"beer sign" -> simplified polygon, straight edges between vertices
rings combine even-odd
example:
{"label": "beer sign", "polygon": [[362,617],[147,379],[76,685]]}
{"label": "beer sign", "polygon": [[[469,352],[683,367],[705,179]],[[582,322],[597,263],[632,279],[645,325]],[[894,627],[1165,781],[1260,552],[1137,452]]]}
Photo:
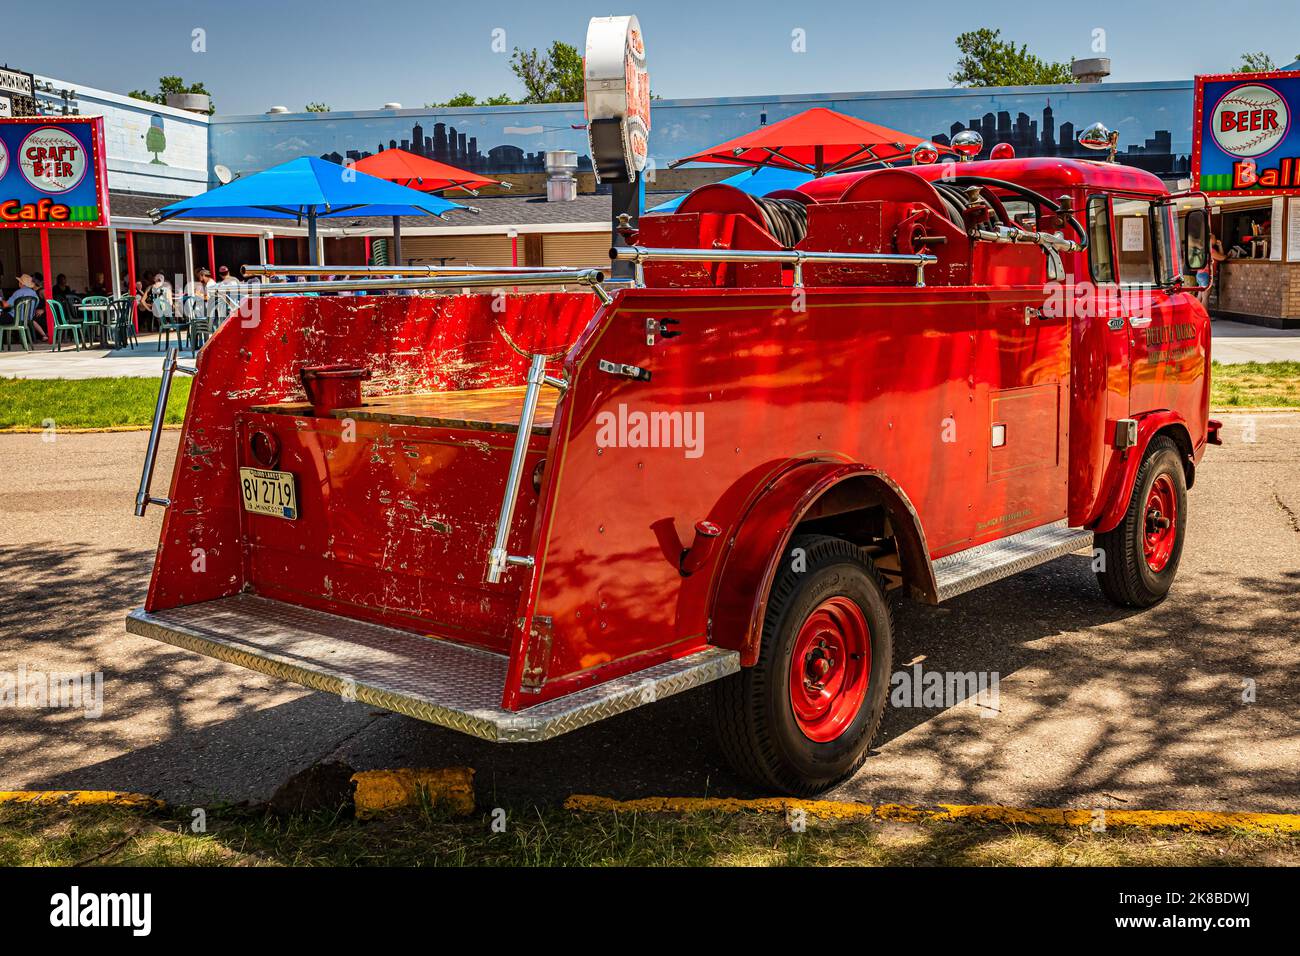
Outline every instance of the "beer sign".
{"label": "beer sign", "polygon": [[1272,195],[1300,195],[1300,129],[1296,123],[1300,100],[1300,72],[1278,71],[1264,73],[1197,76],[1195,80],[1195,104],[1192,177],[1202,191],[1214,196],[1239,196],[1261,193]]}
{"label": "beer sign", "polygon": [[109,218],[106,162],[104,156],[103,119],[99,117],[30,117],[0,119],[0,228],[49,227],[87,228],[107,226]]}
{"label": "beer sign", "polygon": [[633,182],[648,163],[648,140],[650,129],[650,86],[643,37],[637,16],[594,17],[589,21],[584,62],[585,107],[593,166],[599,182]]}

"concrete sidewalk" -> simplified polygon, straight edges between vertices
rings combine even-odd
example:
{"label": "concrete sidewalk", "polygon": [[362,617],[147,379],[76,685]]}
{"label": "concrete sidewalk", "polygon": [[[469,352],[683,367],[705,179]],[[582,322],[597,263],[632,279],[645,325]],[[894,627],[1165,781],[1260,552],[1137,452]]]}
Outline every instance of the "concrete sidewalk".
{"label": "concrete sidewalk", "polygon": [[1300,330],[1282,330],[1248,324],[1225,319],[1214,319],[1212,326],[1212,357],[1223,364],[1236,364],[1250,362],[1300,361]]}
{"label": "concrete sidewalk", "polygon": [[[32,351],[26,351],[15,345],[8,351],[0,351],[0,377],[32,379],[81,379],[111,377],[160,377],[164,353],[159,347],[159,334],[143,332],[139,337],[139,346],[127,349],[86,348],[78,351],[66,343],[61,351],[56,352],[46,343],[35,343]],[[182,356],[191,357],[191,352],[181,352]]]}

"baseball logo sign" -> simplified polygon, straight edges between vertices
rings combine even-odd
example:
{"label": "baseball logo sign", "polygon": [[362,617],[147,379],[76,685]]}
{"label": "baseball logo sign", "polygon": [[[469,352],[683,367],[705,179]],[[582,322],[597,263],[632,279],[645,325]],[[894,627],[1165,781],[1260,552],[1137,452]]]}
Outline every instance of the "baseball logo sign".
{"label": "baseball logo sign", "polygon": [[9,167],[9,156],[8,151],[3,141],[0,141],[0,180],[7,174]]}
{"label": "baseball logo sign", "polygon": [[1225,93],[1213,107],[1211,133],[1218,146],[1226,153],[1239,157],[1257,157],[1272,151],[1285,139],[1289,126],[1289,110],[1285,99],[1273,88],[1264,84],[1257,83],[1238,86]]}
{"label": "baseball logo sign", "polygon": [[50,125],[32,131],[23,141],[19,150],[19,168],[30,185],[47,194],[63,193],[75,189],[85,177],[89,163],[82,143],[67,130]]}

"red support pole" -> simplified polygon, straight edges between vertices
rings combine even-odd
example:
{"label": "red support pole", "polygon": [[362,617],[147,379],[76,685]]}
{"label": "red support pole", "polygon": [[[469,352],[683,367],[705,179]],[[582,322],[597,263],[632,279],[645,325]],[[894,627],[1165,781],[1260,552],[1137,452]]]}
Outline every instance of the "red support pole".
{"label": "red support pole", "polygon": [[364,239],[364,244],[365,264],[368,265],[372,262],[372,240],[370,236],[366,236]]}
{"label": "red support pole", "polygon": [[274,237],[268,237],[266,240],[266,249],[267,265],[275,265],[274,242]]}
{"label": "red support pole", "polygon": [[53,299],[53,276],[51,275],[52,267],[48,228],[40,227],[40,241],[42,261],[43,285],[42,295],[47,302],[45,307],[47,330],[51,344],[54,339],[54,315],[48,304],[48,300]]}
{"label": "red support pole", "polygon": [[518,258],[518,236],[517,233],[511,237],[512,267],[518,267],[519,263]]}
{"label": "red support pole", "polygon": [[125,231],[128,280],[129,288],[128,293],[132,298],[132,319],[135,330],[138,335],[139,327],[138,302],[136,298],[136,291],[137,281],[134,236],[133,231]]}
{"label": "red support pole", "polygon": [[215,278],[217,271],[217,265],[215,251],[214,235],[210,233],[207,236],[207,248],[209,264],[209,268],[211,275]]}

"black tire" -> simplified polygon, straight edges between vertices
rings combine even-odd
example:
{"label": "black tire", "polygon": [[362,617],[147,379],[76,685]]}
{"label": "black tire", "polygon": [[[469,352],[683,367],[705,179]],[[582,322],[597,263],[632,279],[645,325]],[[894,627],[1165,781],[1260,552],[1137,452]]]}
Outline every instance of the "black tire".
{"label": "black tire", "polygon": [[[887,697],[892,664],[892,616],[883,583],[871,560],[853,545],[839,538],[809,535],[794,538],[774,582],[764,622],[757,664],[714,684],[715,721],[722,750],[736,771],[759,786],[798,796],[811,796],[827,790],[854,774],[863,763],[880,723]],[[865,620],[871,654],[869,669],[860,657],[860,673],[867,672],[865,694],[851,719],[846,716],[834,739],[819,742],[807,736],[796,718],[790,680],[794,647],[806,621],[830,600],[853,614],[845,599],[855,605]],[[795,571],[794,549],[803,549],[802,570]]]}
{"label": "black tire", "polygon": [[[1102,590],[1110,601],[1120,606],[1144,608],[1153,606],[1163,600],[1171,588],[1180,561],[1186,527],[1187,511],[1186,479],[1180,452],[1174,441],[1166,436],[1159,436],[1151,441],[1137,473],[1131,498],[1123,519],[1113,530],[1097,535],[1095,547],[1101,552],[1102,562],[1096,574]],[[1157,570],[1148,561],[1144,547],[1148,532],[1161,530],[1149,525],[1148,503],[1156,482],[1168,482],[1175,507],[1172,522],[1172,551]]]}

